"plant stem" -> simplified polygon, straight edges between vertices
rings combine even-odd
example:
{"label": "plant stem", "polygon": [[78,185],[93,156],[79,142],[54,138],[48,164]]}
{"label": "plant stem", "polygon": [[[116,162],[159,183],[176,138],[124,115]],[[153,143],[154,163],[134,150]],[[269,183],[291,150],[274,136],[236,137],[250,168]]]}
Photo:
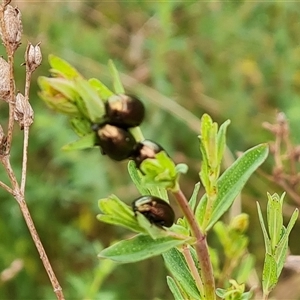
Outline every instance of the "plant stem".
{"label": "plant stem", "polygon": [[55,293],[58,300],[63,300],[65,299],[63,294],[62,289],[56,277],[49,260],[43,246],[36,229],[32,219],[25,200],[23,194],[19,193],[15,196],[15,197],[19,205],[26,223],[39,254],[44,266],[50,280]]}
{"label": "plant stem", "polygon": [[268,294],[265,294],[264,292],[263,296],[263,300],[268,300]]}
{"label": "plant stem", "polygon": [[33,240],[38,251],[43,264],[46,271],[50,280],[55,293],[58,300],[63,300],[65,299],[61,288],[53,270],[44,248],[38,234],[32,219],[25,200],[24,193],[22,193],[10,163],[9,156],[10,155],[6,155],[1,157],[1,162],[6,170],[13,188],[11,193],[17,201],[19,205],[24,218]]}
{"label": "plant stem", "polygon": [[199,262],[200,268],[200,274],[204,287],[204,299],[211,300],[216,299],[215,292],[215,284],[214,280],[212,267],[209,255],[207,242],[206,237],[201,231],[195,219],[194,214],[190,207],[186,198],[182,192],[180,188],[176,191],[172,191],[187,220],[190,226],[193,235],[196,239],[195,248]]}

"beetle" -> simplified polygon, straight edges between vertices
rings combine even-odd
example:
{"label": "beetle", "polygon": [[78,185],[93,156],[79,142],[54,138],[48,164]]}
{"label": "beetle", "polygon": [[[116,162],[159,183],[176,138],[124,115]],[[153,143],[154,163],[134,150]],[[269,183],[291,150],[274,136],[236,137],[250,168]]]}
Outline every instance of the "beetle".
{"label": "beetle", "polygon": [[106,115],[107,123],[118,126],[123,128],[127,128],[139,126],[142,122],[144,118],[145,114],[145,108],[142,102],[137,98],[135,96],[122,94],[118,94],[110,97],[105,104]]}
{"label": "beetle", "polygon": [[99,145],[103,154],[108,156],[112,159],[117,161],[121,161],[130,157],[132,153],[133,149],[136,144],[136,140],[130,132],[125,129],[117,127],[113,125],[108,124],[102,125],[104,124],[93,124],[92,129],[96,132],[95,139],[95,145]]}
{"label": "beetle", "polygon": [[137,167],[138,168],[139,168],[141,164],[145,159],[150,158],[155,158],[155,155],[160,152],[165,150],[160,146],[160,145],[150,140],[146,140],[137,143],[134,148],[132,153],[132,157],[131,157],[134,161]]}
{"label": "beetle", "polygon": [[138,212],[144,215],[148,219],[150,223],[155,225],[159,227],[165,226],[166,227],[170,227],[173,225],[175,218],[175,214],[171,206],[165,201],[160,198],[150,195],[146,195],[136,199],[132,203],[132,208],[135,214]]}

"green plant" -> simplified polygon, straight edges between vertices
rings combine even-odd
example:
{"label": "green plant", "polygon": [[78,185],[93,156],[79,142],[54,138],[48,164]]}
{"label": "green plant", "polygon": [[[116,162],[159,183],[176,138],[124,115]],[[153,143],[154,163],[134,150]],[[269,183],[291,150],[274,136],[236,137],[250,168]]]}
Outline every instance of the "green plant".
{"label": "green plant", "polygon": [[[257,145],[244,153],[220,176],[222,160],[226,143],[226,131],[230,122],[226,121],[219,128],[209,115],[204,114],[202,118],[199,138],[202,161],[199,177],[206,191],[198,203],[197,198],[200,185],[196,184],[193,194],[189,202],[180,188],[179,177],[188,170],[185,164],[175,164],[163,149],[137,166],[133,161],[129,161],[128,170],[132,180],[142,195],[153,195],[169,202],[167,191],[172,193],[184,215],[172,227],[168,228],[154,225],[146,216],[135,211],[114,195],[99,200],[99,207],[102,213],[97,216],[100,221],[124,227],[136,233],[133,237],[118,242],[101,251],[98,257],[110,259],[119,263],[131,263],[161,254],[173,277],[167,277],[167,283],[176,299],[215,299],[217,295],[224,299],[250,299],[252,292],[245,292],[245,286],[233,279],[228,282],[230,286],[222,280],[224,287],[216,290],[214,271],[217,264],[213,250],[209,250],[207,242],[207,234],[214,228],[224,248],[228,262],[225,270],[232,276],[236,273],[239,280],[245,280],[254,261],[250,258],[245,259],[246,263],[237,266],[244,258],[248,242],[244,234],[247,224],[247,215],[241,215],[234,219],[228,227],[219,220],[226,213],[252,173],[261,165],[268,155],[268,148],[266,144]],[[53,78],[39,77],[39,84],[41,89],[40,96],[50,107],[68,116],[73,129],[79,136],[78,140],[64,147],[69,150],[89,148],[95,146],[95,133],[92,129],[93,124],[106,123],[104,105],[113,94],[124,94],[124,90],[115,67],[111,61],[109,65],[113,79],[114,93],[98,80],[94,79],[86,80],[70,65],[52,54],[49,58]],[[138,126],[128,129],[138,143],[144,139]],[[291,218],[295,221],[297,212]],[[288,227],[290,231],[293,224]]]}

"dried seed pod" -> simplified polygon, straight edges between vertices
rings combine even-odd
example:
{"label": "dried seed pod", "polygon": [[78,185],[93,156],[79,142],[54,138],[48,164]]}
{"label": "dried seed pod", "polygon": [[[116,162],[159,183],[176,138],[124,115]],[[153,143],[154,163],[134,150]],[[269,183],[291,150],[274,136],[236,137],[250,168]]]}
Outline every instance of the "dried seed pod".
{"label": "dried seed pod", "polygon": [[28,43],[27,48],[25,54],[25,63],[29,71],[33,72],[41,63],[42,61],[42,56],[40,47],[40,43],[39,43],[35,46],[34,46],[30,43]]}
{"label": "dried seed pod", "polygon": [[32,108],[30,104],[20,92],[19,92],[16,97],[16,102],[14,114],[14,118],[19,124],[21,129],[23,129],[25,125],[26,127],[30,126],[33,122],[34,117],[34,113]]}
{"label": "dried seed pod", "polygon": [[96,133],[96,140],[95,144],[100,146],[103,154],[107,155],[112,159],[117,161],[121,161],[130,157],[133,149],[136,143],[135,139],[130,132],[125,129],[114,126],[109,124],[101,125],[95,124],[92,128]]}
{"label": "dried seed pod", "polygon": [[16,7],[17,8],[13,8],[11,5],[7,5],[2,8],[4,10],[3,13],[3,20],[0,32],[0,36],[6,48],[7,46],[13,53],[19,46],[21,41],[22,33],[22,29],[21,14],[20,10]]}
{"label": "dried seed pod", "polygon": [[9,100],[10,92],[10,71],[9,64],[2,58],[4,57],[0,57],[0,99],[7,101]]}
{"label": "dried seed pod", "polygon": [[143,103],[139,99],[134,96],[120,94],[111,96],[105,104],[107,123],[118,126],[124,128],[134,127],[139,126],[142,122],[144,118],[145,114],[145,109]]}
{"label": "dried seed pod", "polygon": [[144,215],[148,219],[150,223],[154,224],[160,227],[161,226],[170,227],[173,225],[175,218],[175,214],[171,206],[165,201],[157,197],[148,195],[147,196],[143,196],[133,201],[132,208],[135,213],[138,212]]}

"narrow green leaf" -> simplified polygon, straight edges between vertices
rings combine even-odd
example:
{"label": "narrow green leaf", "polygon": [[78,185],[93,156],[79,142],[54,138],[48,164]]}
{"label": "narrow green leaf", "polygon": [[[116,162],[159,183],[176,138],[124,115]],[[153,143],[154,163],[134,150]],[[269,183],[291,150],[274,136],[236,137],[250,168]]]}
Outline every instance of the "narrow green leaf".
{"label": "narrow green leaf", "polygon": [[174,239],[173,237],[165,237],[154,240],[148,235],[139,234],[129,239],[118,242],[107,248],[103,250],[99,253],[98,257],[103,258],[107,258],[115,261],[121,263],[130,263],[139,261],[155,256],[162,254],[169,250],[186,242],[185,240]]}
{"label": "narrow green leaf", "polygon": [[48,91],[50,93],[55,96],[59,93],[58,92],[65,96],[69,101],[74,102],[78,95],[76,88],[73,82],[64,78],[50,78],[42,76],[40,76],[38,80],[38,83],[41,89]]}
{"label": "narrow green leaf", "polygon": [[[206,228],[202,229],[208,231],[230,207],[237,196],[241,191],[246,182],[255,170],[263,163],[266,158],[268,154],[268,144],[261,144],[248,150],[244,153],[222,174],[217,183],[218,187],[218,192],[217,197],[214,203],[213,211],[209,222]],[[197,207],[196,212],[196,217],[201,226],[203,223],[203,217],[207,202],[207,197],[205,194],[200,201]]]}
{"label": "narrow green leaf", "polygon": [[[288,254],[288,235],[286,239],[285,237],[279,245],[277,245],[277,246],[274,257],[277,264],[277,277],[279,278],[280,275]],[[286,230],[284,227],[284,232],[286,232]]]}
{"label": "narrow green leaf", "polygon": [[81,78],[77,78],[76,80],[75,78],[76,89],[83,101],[85,105],[88,112],[88,115],[90,119],[93,123],[100,123],[103,119],[105,112],[104,104],[100,97],[98,95],[97,91],[91,86],[89,82]]}
{"label": "narrow green leaf", "polygon": [[128,171],[131,178],[136,187],[139,191],[141,195],[152,195],[160,198],[165,200],[169,202],[167,191],[166,189],[161,187],[155,186],[145,186],[145,185],[142,181],[142,176],[141,172],[137,169],[135,164],[132,160],[128,162]]}
{"label": "narrow green leaf", "polygon": [[278,245],[279,247],[281,243],[284,243],[284,240],[287,240],[291,231],[295,224],[298,218],[299,212],[298,208],[296,208],[293,213],[286,229],[286,230],[283,235]]}
{"label": "narrow green leaf", "polygon": [[83,137],[89,134],[93,134],[94,138],[95,137],[95,133],[94,133],[91,128],[92,126],[91,122],[88,119],[76,117],[70,120],[70,123],[74,131],[78,136]]}
{"label": "narrow green leaf", "polygon": [[218,146],[217,152],[218,160],[218,164],[221,164],[221,160],[222,160],[224,154],[224,150],[226,146],[226,135],[227,127],[229,126],[230,122],[230,120],[226,120],[220,127],[217,136],[217,148]]}
{"label": "narrow green leaf", "polygon": [[75,141],[65,145],[62,148],[62,150],[69,151],[76,150],[80,150],[94,147],[94,133],[90,133],[82,137]]}
{"label": "narrow green leaf", "polygon": [[225,299],[227,292],[226,290],[221,288],[217,288],[216,290],[216,294],[219,298],[224,299]]}
{"label": "narrow green leaf", "polygon": [[112,195],[108,198],[104,198],[99,200],[98,205],[103,214],[97,215],[97,219],[104,222],[124,227],[136,232],[146,232],[138,223],[132,209],[117,197],[114,195]]}
{"label": "narrow green leaf", "polygon": [[197,199],[201,184],[200,183],[199,181],[198,183],[196,183],[191,197],[189,201],[189,204],[192,210],[194,211],[197,203]]}
{"label": "narrow green leaf", "polygon": [[255,256],[251,254],[246,254],[245,256],[239,265],[237,270],[236,281],[241,283],[246,282],[249,278],[250,274],[251,274],[255,267]]}
{"label": "narrow green leaf", "polygon": [[282,207],[282,202],[278,194],[275,194],[271,195],[267,193],[268,198],[267,209],[267,218],[268,230],[271,242],[272,251],[271,253],[275,254],[275,249],[281,237],[281,232],[283,224]]}
{"label": "narrow green leaf", "polygon": [[182,295],[180,290],[175,281],[172,277],[168,276],[167,277],[167,283],[169,288],[173,295],[175,300],[182,300],[186,298]]}
{"label": "narrow green leaf", "polygon": [[124,88],[120,79],[119,74],[112,60],[109,60],[108,65],[111,75],[113,79],[113,83],[114,89],[116,94],[124,94],[125,92]]}
{"label": "narrow green leaf", "polygon": [[263,218],[260,206],[258,202],[256,202],[258,211],[259,221],[262,229],[265,245],[266,253],[271,253],[271,242],[266,229]]}
{"label": "narrow green leaf", "polygon": [[289,235],[296,222],[298,218],[299,210],[297,209],[296,208],[292,215],[286,230],[283,226],[284,230],[282,237],[277,246],[275,254],[275,258],[277,262],[278,276],[278,278],[282,270],[284,263],[285,262],[288,250],[288,241]]}
{"label": "narrow green leaf", "polygon": [[136,187],[139,191],[141,195],[145,195],[149,194],[149,191],[147,187],[146,187],[142,184],[141,175],[136,166],[134,161],[130,160],[128,163],[128,171],[131,178]]}
{"label": "narrow green leaf", "polygon": [[114,93],[107,88],[102,82],[95,78],[92,78],[88,80],[92,87],[97,91],[100,98],[105,102],[109,97],[114,95]]}
{"label": "narrow green leaf", "polygon": [[200,150],[202,157],[201,170],[200,168],[199,176],[203,185],[205,189],[209,189],[210,184],[210,180],[208,175],[209,173],[209,163],[207,153],[205,149],[205,146],[201,138],[200,141]]}
{"label": "narrow green leaf", "polygon": [[174,248],[163,254],[163,256],[166,266],[174,277],[174,278],[179,284],[181,286],[185,293],[191,297],[191,299],[201,299],[200,294],[198,290],[195,282],[187,265],[183,255],[178,249]]}
{"label": "narrow green leaf", "polygon": [[273,256],[268,253],[266,253],[263,270],[262,280],[263,290],[264,294],[269,294],[270,292],[275,286],[278,280],[277,275],[277,265],[275,260]]}
{"label": "narrow green leaf", "polygon": [[52,74],[57,75],[57,74],[64,77],[68,79],[73,79],[77,77],[82,77],[80,73],[70,64],[66,61],[52,54],[50,54],[48,58],[50,66],[53,68],[50,70]]}

